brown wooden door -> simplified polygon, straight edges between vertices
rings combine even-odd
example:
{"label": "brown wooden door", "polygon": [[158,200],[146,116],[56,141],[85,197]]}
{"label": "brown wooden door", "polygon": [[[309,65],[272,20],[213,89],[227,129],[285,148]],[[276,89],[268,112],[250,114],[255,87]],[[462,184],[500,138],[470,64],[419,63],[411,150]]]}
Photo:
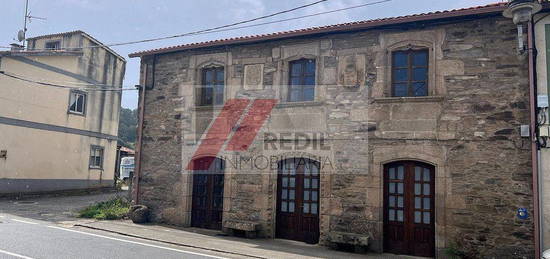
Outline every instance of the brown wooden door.
{"label": "brown wooden door", "polygon": [[300,158],[288,159],[279,163],[277,191],[278,189],[277,202],[276,231],[276,237],[281,238],[301,241],[312,244],[318,243],[319,239],[319,208],[320,192],[319,163],[308,159]]}
{"label": "brown wooden door", "polygon": [[222,229],[223,202],[224,182],[224,173],[225,165],[223,160],[218,158],[208,158],[196,159],[193,163],[197,163],[194,168],[206,168],[206,166],[201,166],[200,163],[210,163],[210,166],[208,170],[195,170],[193,175],[192,214],[191,225],[195,227],[211,229]]}
{"label": "brown wooden door", "polygon": [[433,166],[427,164],[411,161],[404,161],[402,162],[397,162],[386,165],[384,169],[384,250],[391,253],[412,255],[417,256],[435,256],[434,191],[435,183]]}

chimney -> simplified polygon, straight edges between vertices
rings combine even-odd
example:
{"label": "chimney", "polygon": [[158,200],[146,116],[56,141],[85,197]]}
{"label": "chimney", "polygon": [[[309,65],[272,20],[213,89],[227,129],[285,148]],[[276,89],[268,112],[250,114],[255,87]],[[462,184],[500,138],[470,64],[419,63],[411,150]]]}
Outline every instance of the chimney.
{"label": "chimney", "polygon": [[16,43],[12,43],[11,45],[10,43],[11,49],[11,51],[20,51],[24,50],[24,46]]}

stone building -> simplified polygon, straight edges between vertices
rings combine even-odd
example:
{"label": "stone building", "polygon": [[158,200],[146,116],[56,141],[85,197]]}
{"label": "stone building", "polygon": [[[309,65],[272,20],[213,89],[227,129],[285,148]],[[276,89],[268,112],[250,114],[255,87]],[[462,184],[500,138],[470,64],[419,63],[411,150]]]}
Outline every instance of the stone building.
{"label": "stone building", "polygon": [[141,57],[141,124],[139,128],[138,167],[134,201],[151,207],[154,221],[178,225],[219,229],[236,234],[254,234],[266,238],[286,238],[324,245],[366,247],[371,251],[442,257],[447,247],[474,257],[532,257],[534,253],[534,223],[532,217],[521,219],[516,216],[518,209],[525,209],[533,216],[533,198],[530,139],[520,136],[520,125],[530,125],[528,59],[517,55],[516,26],[501,13],[507,7],[503,4],[360,22],[191,44],[134,53],[129,57]]}
{"label": "stone building", "polygon": [[[117,151],[118,125],[121,95],[116,89],[122,87],[126,62],[123,57],[101,43],[83,31],[73,31],[29,38],[25,49],[18,48],[0,52],[0,133],[0,194],[29,193],[109,187],[114,187],[115,160]],[[108,87],[106,91],[95,91]]]}

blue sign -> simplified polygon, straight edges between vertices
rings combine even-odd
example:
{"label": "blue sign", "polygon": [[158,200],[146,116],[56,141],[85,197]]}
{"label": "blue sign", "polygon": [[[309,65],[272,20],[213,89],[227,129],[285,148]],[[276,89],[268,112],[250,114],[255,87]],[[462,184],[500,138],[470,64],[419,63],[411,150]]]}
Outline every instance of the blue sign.
{"label": "blue sign", "polygon": [[523,208],[519,208],[517,212],[517,217],[522,220],[524,220],[528,218],[529,216],[527,209]]}

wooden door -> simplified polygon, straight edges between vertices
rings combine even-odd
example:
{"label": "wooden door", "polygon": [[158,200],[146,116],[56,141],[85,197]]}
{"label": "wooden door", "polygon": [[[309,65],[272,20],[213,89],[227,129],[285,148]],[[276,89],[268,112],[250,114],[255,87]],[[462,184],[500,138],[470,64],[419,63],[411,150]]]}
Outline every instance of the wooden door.
{"label": "wooden door", "polygon": [[412,255],[417,256],[435,256],[435,251],[434,196],[435,178],[433,166],[427,164],[411,161],[403,161],[389,164],[385,166],[384,171],[384,250],[391,253]]}
{"label": "wooden door", "polygon": [[300,158],[288,159],[279,163],[277,191],[278,189],[277,202],[276,231],[276,237],[281,238],[301,241],[312,244],[318,243],[319,239],[319,210],[320,190],[319,163],[308,159]]}
{"label": "wooden door", "polygon": [[206,168],[206,166],[201,166],[200,163],[209,163],[210,165],[209,170],[195,170],[193,174],[192,213],[191,225],[195,227],[211,229],[222,229],[223,202],[224,182],[224,173],[225,165],[223,160],[218,158],[208,158],[196,159],[193,163],[197,163],[194,168]]}

